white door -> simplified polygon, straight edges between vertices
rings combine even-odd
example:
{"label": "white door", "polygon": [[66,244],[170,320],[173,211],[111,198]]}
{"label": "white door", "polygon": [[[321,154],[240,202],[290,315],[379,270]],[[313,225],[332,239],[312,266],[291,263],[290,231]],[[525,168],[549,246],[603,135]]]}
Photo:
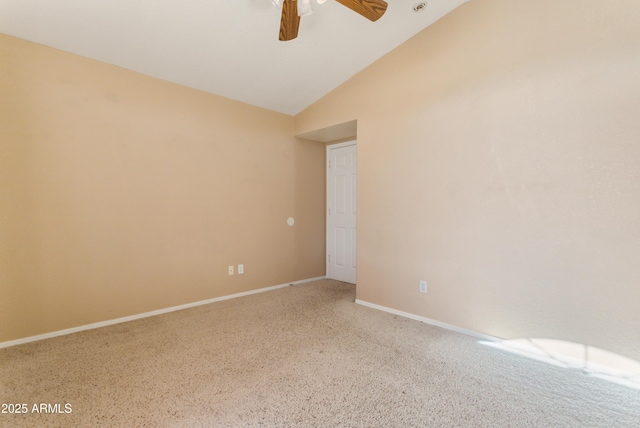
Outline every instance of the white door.
{"label": "white door", "polygon": [[356,180],[357,150],[356,141],[327,146],[327,277],[333,279],[356,284]]}

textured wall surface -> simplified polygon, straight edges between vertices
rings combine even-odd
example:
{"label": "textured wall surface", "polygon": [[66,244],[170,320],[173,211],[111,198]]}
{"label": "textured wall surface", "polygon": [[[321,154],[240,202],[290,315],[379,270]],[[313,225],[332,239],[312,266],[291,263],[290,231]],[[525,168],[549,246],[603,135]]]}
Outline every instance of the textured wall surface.
{"label": "textured wall surface", "polygon": [[[590,345],[640,360],[640,96],[640,3],[634,0],[606,3],[593,0],[544,1],[476,0],[463,5],[296,116],[296,133],[306,133],[350,120],[358,119],[358,299],[400,310],[502,338],[549,338]],[[417,293],[419,279],[430,282],[427,295]]]}
{"label": "textured wall surface", "polygon": [[[293,118],[179,86],[0,34],[0,255],[0,342],[298,280],[324,275],[324,145],[293,138]],[[245,264],[245,275],[227,276],[227,265]],[[285,224],[289,215],[297,219],[294,228]]]}

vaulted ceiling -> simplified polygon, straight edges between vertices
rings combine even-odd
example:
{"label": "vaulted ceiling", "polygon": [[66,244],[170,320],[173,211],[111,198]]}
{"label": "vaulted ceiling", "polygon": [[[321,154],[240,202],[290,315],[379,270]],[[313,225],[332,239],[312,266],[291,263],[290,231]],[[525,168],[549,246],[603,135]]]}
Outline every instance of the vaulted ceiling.
{"label": "vaulted ceiling", "polygon": [[412,8],[423,0],[387,0],[389,6],[384,16],[376,22],[369,21],[333,0],[320,5],[313,2],[314,14],[302,17],[298,38],[282,43],[278,38],[281,10],[267,0],[0,0],[0,32],[17,37],[257,106],[291,115],[296,114],[335,88],[368,65],[468,0],[426,0],[427,7],[417,14]]}

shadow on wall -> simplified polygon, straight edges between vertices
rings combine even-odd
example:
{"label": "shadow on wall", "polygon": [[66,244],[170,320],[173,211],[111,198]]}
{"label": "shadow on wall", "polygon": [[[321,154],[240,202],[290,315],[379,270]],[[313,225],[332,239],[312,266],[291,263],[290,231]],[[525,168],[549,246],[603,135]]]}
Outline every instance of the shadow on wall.
{"label": "shadow on wall", "polygon": [[580,370],[586,375],[599,378],[640,390],[640,362],[622,356],[618,354],[588,345],[552,339],[530,338],[492,341],[480,341],[481,344],[497,349],[513,353],[561,367]]}

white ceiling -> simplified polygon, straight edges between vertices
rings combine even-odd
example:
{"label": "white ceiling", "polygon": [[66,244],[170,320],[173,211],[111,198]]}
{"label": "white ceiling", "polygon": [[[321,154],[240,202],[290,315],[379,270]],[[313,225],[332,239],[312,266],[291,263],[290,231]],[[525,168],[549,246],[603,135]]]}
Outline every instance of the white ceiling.
{"label": "white ceiling", "polygon": [[296,114],[373,62],[467,0],[427,0],[427,8],[421,13],[413,13],[413,5],[422,0],[387,0],[389,6],[385,15],[374,24],[333,0],[320,5],[313,3],[315,14],[302,18],[298,38],[292,41],[280,42],[278,36],[281,11],[266,0],[0,0],[0,32],[163,79],[261,107],[291,115]]}

